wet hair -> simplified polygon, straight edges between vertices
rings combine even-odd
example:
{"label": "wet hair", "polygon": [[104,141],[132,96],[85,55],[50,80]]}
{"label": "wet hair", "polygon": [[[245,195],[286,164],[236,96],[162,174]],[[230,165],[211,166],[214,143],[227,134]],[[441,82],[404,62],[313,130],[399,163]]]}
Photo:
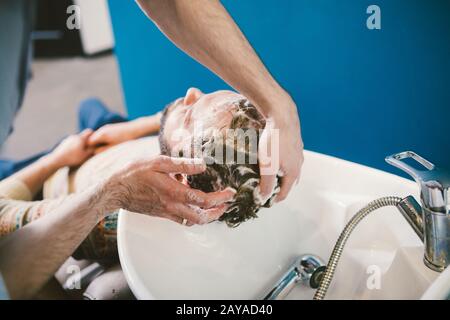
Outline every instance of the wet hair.
{"label": "wet hair", "polygon": [[[260,133],[265,126],[265,120],[255,106],[246,99],[242,99],[234,103],[235,107],[230,125],[233,135],[223,135],[216,132],[207,132],[198,137],[193,137],[192,145],[200,144],[197,150],[201,151],[201,156],[208,155],[206,159],[207,167],[204,173],[187,176],[188,184],[193,188],[208,192],[218,191],[230,187],[237,191],[229,207],[219,220],[226,222],[229,227],[235,227],[249,219],[257,217],[257,213],[261,207],[271,207],[275,195],[280,191],[278,183],[270,198],[263,203],[256,189],[260,182],[260,175],[257,157],[257,149]],[[170,147],[164,135],[164,125],[167,118],[170,114],[171,105],[168,105],[163,112],[159,137],[161,153],[167,155],[171,155]],[[177,156],[192,157],[196,156],[192,150],[188,155],[182,151]],[[254,135],[255,139],[248,138],[250,129]],[[237,159],[245,159],[243,163]],[[231,153],[233,159],[228,158]],[[241,141],[245,141],[244,146]]]}

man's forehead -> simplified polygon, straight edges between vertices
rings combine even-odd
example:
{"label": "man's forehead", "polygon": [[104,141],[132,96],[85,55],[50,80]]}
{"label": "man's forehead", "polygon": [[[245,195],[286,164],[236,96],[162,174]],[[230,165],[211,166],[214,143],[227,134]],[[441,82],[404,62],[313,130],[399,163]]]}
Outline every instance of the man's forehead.
{"label": "man's forehead", "polygon": [[229,90],[220,90],[213,92],[205,95],[211,97],[209,98],[220,99],[242,99],[243,97],[242,95],[236,92]]}
{"label": "man's forehead", "polygon": [[241,100],[246,98],[241,95],[233,91],[227,90],[220,90],[222,91],[217,91],[208,95],[206,95],[207,100],[211,100],[208,102],[214,103],[220,105],[231,105],[235,104]]}

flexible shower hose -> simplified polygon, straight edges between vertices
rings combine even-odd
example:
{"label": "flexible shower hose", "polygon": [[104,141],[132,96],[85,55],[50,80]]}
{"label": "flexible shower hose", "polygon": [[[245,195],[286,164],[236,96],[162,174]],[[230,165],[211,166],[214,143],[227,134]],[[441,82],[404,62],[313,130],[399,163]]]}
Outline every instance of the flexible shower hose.
{"label": "flexible shower hose", "polygon": [[338,239],[334,247],[327,266],[319,286],[312,300],[322,300],[325,296],[333,278],[337,266],[345,245],[350,235],[359,222],[372,212],[377,209],[388,206],[397,206],[402,200],[402,198],[391,196],[380,198],[371,202],[366,206],[357,212],[347,224]]}

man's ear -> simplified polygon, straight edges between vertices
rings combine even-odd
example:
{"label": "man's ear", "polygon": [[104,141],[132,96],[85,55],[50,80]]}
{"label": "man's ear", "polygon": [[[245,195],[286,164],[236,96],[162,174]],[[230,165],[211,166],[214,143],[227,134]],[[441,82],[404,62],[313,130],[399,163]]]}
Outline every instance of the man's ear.
{"label": "man's ear", "polygon": [[183,102],[184,102],[185,105],[191,105],[197,101],[203,94],[199,89],[195,88],[189,88],[187,91]]}

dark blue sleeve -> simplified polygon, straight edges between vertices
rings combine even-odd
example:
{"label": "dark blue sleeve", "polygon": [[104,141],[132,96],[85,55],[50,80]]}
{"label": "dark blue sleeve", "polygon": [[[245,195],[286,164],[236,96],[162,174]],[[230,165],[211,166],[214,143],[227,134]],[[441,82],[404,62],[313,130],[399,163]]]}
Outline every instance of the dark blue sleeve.
{"label": "dark blue sleeve", "polygon": [[0,3],[0,19],[1,23],[0,34],[0,147],[11,131],[14,117],[22,102],[25,91],[26,84],[29,77],[30,71],[29,67],[31,59],[31,35],[34,5],[26,0],[2,0]]}

